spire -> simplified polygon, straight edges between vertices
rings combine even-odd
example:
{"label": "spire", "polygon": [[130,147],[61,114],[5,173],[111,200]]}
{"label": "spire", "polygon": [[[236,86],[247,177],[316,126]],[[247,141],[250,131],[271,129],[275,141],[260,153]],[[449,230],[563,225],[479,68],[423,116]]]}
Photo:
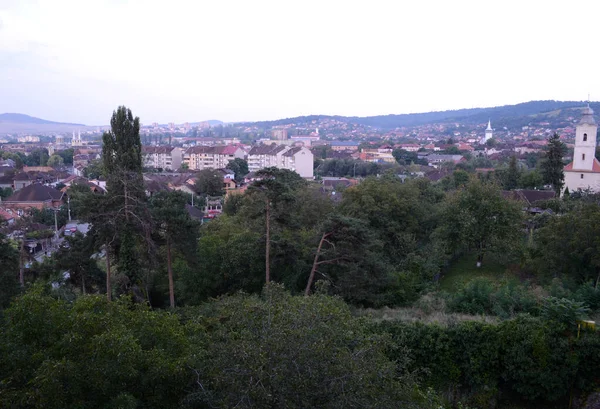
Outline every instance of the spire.
{"label": "spire", "polygon": [[491,119],[488,120],[488,124],[486,130],[487,131],[492,131],[491,124]]}

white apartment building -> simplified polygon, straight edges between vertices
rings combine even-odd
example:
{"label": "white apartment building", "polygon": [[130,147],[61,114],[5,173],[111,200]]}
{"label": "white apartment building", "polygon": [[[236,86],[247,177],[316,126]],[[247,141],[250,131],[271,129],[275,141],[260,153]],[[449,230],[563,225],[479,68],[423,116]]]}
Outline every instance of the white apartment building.
{"label": "white apartment building", "polygon": [[187,163],[190,170],[201,170],[209,168],[215,169],[226,168],[229,162],[237,158],[244,159],[245,155],[245,151],[238,146],[232,145],[228,145],[226,146],[197,146],[188,148],[185,152],[184,157],[184,163]]}
{"label": "white apartment building", "polygon": [[179,170],[182,164],[183,152],[181,148],[165,146],[160,146],[156,147],[152,146],[142,146],[142,158],[144,167],[155,168],[159,168],[167,170]]}
{"label": "white apartment building", "polygon": [[248,154],[248,166],[250,172],[255,172],[261,169],[269,167],[274,167],[291,170],[297,172],[302,178],[314,178],[313,167],[314,157],[311,151],[305,147],[293,147],[282,145],[270,144],[272,145],[259,145],[252,148]]}

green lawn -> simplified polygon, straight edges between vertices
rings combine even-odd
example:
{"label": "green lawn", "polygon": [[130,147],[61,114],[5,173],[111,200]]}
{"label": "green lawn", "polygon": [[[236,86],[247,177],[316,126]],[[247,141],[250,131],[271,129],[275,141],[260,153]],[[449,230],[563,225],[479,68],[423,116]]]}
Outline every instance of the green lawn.
{"label": "green lawn", "polygon": [[450,292],[454,292],[460,285],[473,279],[479,277],[485,277],[500,280],[509,277],[506,266],[499,264],[488,258],[484,260],[482,266],[479,268],[476,267],[476,254],[468,254],[455,261],[449,268],[440,280],[440,289]]}

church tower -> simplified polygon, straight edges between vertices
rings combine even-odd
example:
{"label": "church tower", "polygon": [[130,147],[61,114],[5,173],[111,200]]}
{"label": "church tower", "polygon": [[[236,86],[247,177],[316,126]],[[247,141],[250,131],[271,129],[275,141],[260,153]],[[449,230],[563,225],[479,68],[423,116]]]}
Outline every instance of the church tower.
{"label": "church tower", "polygon": [[595,193],[600,192],[600,163],[595,157],[597,129],[597,124],[594,117],[594,112],[589,105],[583,109],[583,114],[576,127],[575,144],[573,157],[573,161],[564,167],[565,183],[565,187],[571,192],[578,190],[589,190]]}
{"label": "church tower", "polygon": [[588,106],[583,110],[583,114],[576,128],[575,144],[573,162],[573,170],[579,170],[592,171],[594,162],[596,145],[597,124],[594,118],[594,111]]}
{"label": "church tower", "polygon": [[481,144],[486,144],[487,141],[493,138],[493,131],[491,125],[491,120],[488,120],[488,124],[486,129],[485,131],[485,135],[480,141]]}

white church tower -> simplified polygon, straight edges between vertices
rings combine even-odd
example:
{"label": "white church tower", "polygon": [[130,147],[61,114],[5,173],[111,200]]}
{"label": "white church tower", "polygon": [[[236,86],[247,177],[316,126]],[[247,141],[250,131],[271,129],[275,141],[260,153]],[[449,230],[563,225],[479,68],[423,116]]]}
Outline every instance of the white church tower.
{"label": "white church tower", "polygon": [[486,144],[488,140],[492,139],[493,135],[493,131],[491,125],[491,120],[488,120],[488,124],[486,129],[484,138],[481,140],[481,144]]}
{"label": "white church tower", "polygon": [[576,128],[575,144],[573,161],[564,168],[565,180],[565,187],[571,192],[581,189],[582,190],[589,189],[594,192],[600,192],[600,163],[595,157],[597,128],[597,124],[594,117],[594,111],[590,108],[589,105],[583,110],[583,114]]}

